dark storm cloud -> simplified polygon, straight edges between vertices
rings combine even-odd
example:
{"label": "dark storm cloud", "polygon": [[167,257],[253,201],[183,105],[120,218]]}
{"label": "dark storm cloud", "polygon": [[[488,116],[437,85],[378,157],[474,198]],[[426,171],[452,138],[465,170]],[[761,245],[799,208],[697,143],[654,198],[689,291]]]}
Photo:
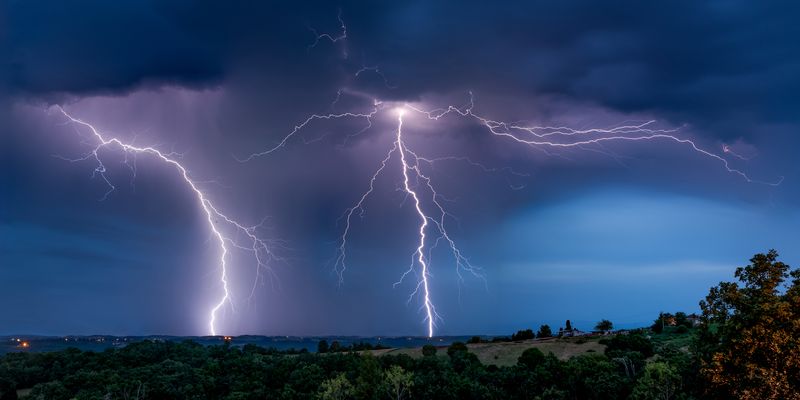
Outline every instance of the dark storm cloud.
{"label": "dark storm cloud", "polygon": [[486,7],[482,4],[417,3],[385,14],[384,19],[371,23],[363,32],[379,29],[384,35],[359,35],[359,24],[351,29],[355,42],[366,41],[378,60],[387,60],[384,70],[407,90],[419,92],[430,90],[463,90],[465,86],[481,90],[506,92],[515,97],[549,93],[602,104],[615,109],[630,111],[648,110],[671,116],[683,122],[702,123],[722,119],[766,118],[783,121],[794,118],[800,79],[795,72],[800,64],[800,46],[796,40],[800,29],[794,21],[799,11],[796,3],[710,2],[679,1],[666,3],[630,2],[527,2],[523,5],[506,3]]}
{"label": "dark storm cloud", "polygon": [[[0,46],[2,82],[10,92],[37,95],[60,93],[82,94],[111,92],[118,93],[144,86],[177,85],[193,87],[215,86],[237,67],[242,67],[240,61],[262,59],[266,64],[289,65],[306,55],[305,47],[315,39],[306,26],[313,15],[301,16],[300,11],[306,8],[267,4],[225,4],[214,2],[174,1],[170,2],[132,1],[109,2],[88,0],[69,4],[56,1],[4,2],[1,11],[5,23],[0,29]],[[326,16],[336,15],[336,7],[321,7]]]}
{"label": "dark storm cloud", "polygon": [[[348,3],[340,5],[349,31],[346,45],[349,58],[339,66],[352,72],[359,67],[378,65],[397,90],[385,89],[382,78],[365,73],[360,83],[388,97],[413,98],[430,91],[463,91],[469,88],[508,93],[512,96],[555,94],[629,111],[651,110],[700,123],[712,120],[748,117],[787,120],[800,105],[794,93],[800,88],[800,79],[795,72],[800,65],[796,3],[710,2],[679,1],[666,3],[624,2],[602,3],[588,2],[535,2],[495,4],[488,8],[483,2],[412,2]],[[2,80],[8,91],[35,94],[123,91],[143,85],[174,84],[192,86],[215,85],[237,73],[253,69],[264,75],[281,72],[285,90],[303,90],[330,79],[337,68],[316,68],[331,43],[321,42],[319,51],[305,51],[314,38],[307,26],[336,34],[336,5],[302,3],[297,5],[261,3],[99,1],[63,2],[4,2],[0,44]]]}
{"label": "dark storm cloud", "polygon": [[[766,229],[749,231],[763,216],[788,242],[796,216],[797,177],[791,152],[796,148],[800,81],[799,6],[793,3],[717,2],[521,2],[489,5],[485,2],[305,2],[79,1],[4,1],[0,7],[0,240],[0,286],[9,298],[32,299],[42,320],[55,313],[47,306],[79,287],[74,305],[59,301],[55,310],[66,316],[92,309],[88,323],[53,317],[46,329],[93,333],[205,333],[206,304],[219,292],[215,249],[181,179],[150,157],[140,156],[134,185],[119,153],[104,154],[118,189],[108,201],[98,201],[107,188],[100,179],[91,180],[92,162],[70,164],[51,155],[75,156],[87,151],[85,139],[40,105],[58,102],[118,137],[185,153],[181,159],[217,204],[243,221],[254,224],[267,214],[275,237],[288,240],[288,268],[277,266],[282,290],[265,289],[239,320],[229,319],[235,332],[286,334],[357,334],[420,333],[416,303],[404,304],[411,287],[389,288],[406,266],[415,238],[408,200],[398,190],[397,166],[390,168],[354,229],[345,286],[338,290],[328,267],[342,224],[336,220],[358,198],[389,146],[396,121],[385,113],[374,121],[374,129],[344,143],[344,136],[362,129],[363,120],[312,124],[285,149],[245,165],[233,159],[271,146],[311,112],[369,109],[373,95],[383,100],[422,101],[424,105],[465,104],[469,89],[476,94],[476,109],[492,117],[584,125],[615,123],[627,119],[658,118],[667,126],[691,125],[683,134],[714,150],[724,141],[757,157],[737,164],[758,177],[788,176],[783,187],[750,186],[715,162],[671,143],[608,146],[601,154],[564,152],[552,158],[491,136],[474,124],[450,118],[431,125],[408,117],[408,145],[427,156],[467,156],[490,167],[512,168],[525,174],[489,173],[462,163],[439,163],[432,174],[458,221],[452,231],[476,263],[487,268],[489,294],[473,279],[461,297],[450,261],[440,254],[436,263],[436,299],[446,317],[445,333],[507,332],[526,322],[562,318],[524,314],[560,294],[547,280],[562,280],[563,290],[575,292],[559,268],[586,277],[594,266],[622,277],[641,265],[641,276],[666,273],[674,259],[678,268],[712,262],[719,274],[700,271],[704,279],[721,280],[723,266],[761,249],[745,243],[769,246]],[[250,289],[252,272],[247,261],[233,257],[232,283]],[[315,42],[311,28],[337,36],[339,8],[347,26],[347,40]],[[344,96],[334,108],[330,103],[340,88],[367,96]],[[784,222],[758,206],[789,210]],[[0,321],[2,328],[23,320],[16,313]],[[32,321],[18,324],[19,329],[42,330]],[[684,296],[688,305],[702,294],[696,290]],[[717,224],[723,228],[695,229],[692,224]],[[568,312],[584,312],[577,299]],[[656,300],[641,303],[658,311]],[[506,319],[493,320],[498,309]]]}

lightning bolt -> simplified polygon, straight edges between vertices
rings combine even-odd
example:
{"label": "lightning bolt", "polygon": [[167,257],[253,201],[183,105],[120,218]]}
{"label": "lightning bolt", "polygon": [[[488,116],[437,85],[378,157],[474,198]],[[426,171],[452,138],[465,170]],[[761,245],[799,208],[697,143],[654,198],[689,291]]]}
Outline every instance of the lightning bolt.
{"label": "lightning bolt", "polygon": [[[340,8],[337,15],[338,22],[340,23],[340,27],[341,33],[335,36],[331,34],[327,33],[320,33],[314,28],[309,26],[308,29],[315,35],[315,39],[313,43],[308,46],[307,50],[309,51],[317,46],[321,41],[325,40],[330,41],[333,45],[341,41],[345,41],[347,38],[347,27],[342,17],[342,11]],[[342,53],[342,57],[346,59],[348,56],[347,50],[343,48]]]}
{"label": "lightning bolt", "polygon": [[399,152],[403,175],[403,185],[406,192],[413,198],[415,210],[420,218],[419,233],[419,243],[414,254],[421,268],[421,285],[423,290],[424,306],[426,313],[426,320],[428,327],[428,336],[432,338],[433,334],[435,308],[430,299],[428,261],[425,256],[426,238],[426,232],[429,218],[421,208],[420,199],[415,190],[413,190],[409,182],[409,169],[419,174],[419,170],[416,166],[410,167],[407,161],[405,145],[402,138],[402,132],[404,109],[399,109],[397,112],[398,124],[395,144]]}
{"label": "lightning bolt", "polygon": [[[441,242],[446,245],[454,260],[459,281],[463,280],[462,270],[483,279],[482,270],[471,263],[447,230],[447,220],[456,218],[442,205],[446,199],[436,189],[429,173],[422,165],[431,168],[440,161],[461,161],[487,172],[503,171],[519,176],[528,176],[506,168],[490,168],[465,157],[455,156],[428,158],[418,154],[405,143],[403,128],[404,118],[411,112],[433,122],[449,117],[468,119],[486,129],[491,135],[553,155],[547,150],[572,149],[597,152],[616,157],[602,149],[604,144],[616,142],[671,142],[685,147],[701,156],[715,160],[729,173],[737,175],[747,182],[778,186],[784,178],[771,182],[753,179],[743,171],[731,165],[725,155],[747,160],[724,144],[721,155],[705,149],[692,140],[677,135],[681,128],[657,129],[655,120],[633,123],[624,122],[607,128],[576,129],[566,126],[538,126],[491,119],[475,112],[474,96],[470,91],[468,105],[426,110],[414,104],[405,103],[391,108],[388,103],[374,98],[371,110],[363,112],[334,112],[327,114],[313,114],[302,121],[272,147],[236,160],[247,162],[282,149],[305,128],[317,122],[345,119],[364,120],[364,126],[358,131],[346,136],[345,140],[370,130],[377,115],[388,108],[396,112],[397,126],[391,146],[369,180],[367,189],[342,216],[345,222],[332,264],[341,284],[346,266],[348,241],[353,218],[364,216],[366,202],[375,189],[375,184],[397,154],[402,178],[402,191],[411,202],[418,220],[416,242],[409,267],[394,285],[400,285],[409,274],[416,274],[418,281],[409,298],[409,302],[417,295],[421,295],[428,338],[433,336],[437,321],[441,320],[432,299],[431,286],[431,262],[433,252]],[[75,161],[93,160],[96,164],[93,177],[99,176],[109,187],[104,199],[116,189],[106,174],[106,168],[99,153],[102,148],[117,146],[127,155],[144,154],[151,155],[177,170],[203,210],[209,229],[218,243],[221,296],[209,312],[208,328],[212,335],[216,335],[217,314],[227,304],[233,307],[232,295],[229,287],[227,258],[232,248],[252,253],[256,264],[256,277],[251,294],[251,299],[263,271],[273,272],[268,264],[279,259],[271,249],[274,244],[258,237],[260,225],[246,226],[225,215],[214,205],[172,153],[164,153],[153,147],[140,147],[103,134],[92,125],[72,116],[57,105],[57,110],[72,122],[90,130],[97,142],[93,150]],[[316,38],[308,47],[309,51],[324,40],[334,44],[346,42],[348,32],[340,9],[337,16],[341,30],[340,34],[320,33],[309,26]],[[353,74],[355,80],[365,73],[373,73],[381,77],[387,88],[394,88],[378,66],[363,66]],[[329,109],[333,111],[343,93],[341,89]],[[342,58],[348,58],[346,46],[342,46]],[[307,144],[321,139],[303,140]],[[129,166],[135,177],[135,166]],[[364,97],[363,93],[349,93]]]}
{"label": "lightning bolt", "polygon": [[[508,122],[489,119],[473,112],[474,106],[474,98],[471,91],[469,106],[463,109],[452,105],[442,109],[427,111],[406,103],[405,107],[421,114],[431,120],[437,121],[446,115],[455,115],[473,119],[485,127],[493,135],[510,139],[517,143],[534,147],[571,148],[579,148],[586,145],[599,145],[605,142],[612,142],[628,141],[633,142],[663,140],[670,141],[689,146],[691,150],[720,162],[727,172],[738,175],[748,182],[776,186],[781,184],[785,177],[780,177],[777,181],[771,182],[754,179],[744,172],[731,166],[728,160],[717,154],[700,147],[692,140],[672,135],[681,128],[667,129],[659,129],[649,128],[657,121],[653,120],[633,125],[622,125],[610,128],[595,128],[578,130],[567,127],[545,126],[526,126]],[[548,138],[554,135],[558,138],[567,140],[557,141]],[[534,138],[524,138],[523,134]],[[590,136],[584,140],[579,137]],[[571,139],[577,135],[578,139]]]}
{"label": "lightning bolt", "polygon": [[[338,275],[341,286],[346,268],[348,240],[355,217],[363,217],[365,213],[365,203],[375,190],[375,183],[388,167],[391,160],[398,154],[402,178],[402,190],[412,201],[415,212],[419,219],[417,242],[409,267],[394,285],[400,285],[408,275],[415,273],[419,278],[416,287],[409,297],[409,301],[417,294],[421,295],[428,337],[433,337],[437,319],[441,319],[432,300],[430,280],[431,253],[441,242],[446,244],[454,260],[459,281],[463,280],[462,270],[483,279],[482,269],[471,264],[448,231],[446,226],[447,218],[456,218],[448,212],[442,203],[444,197],[437,192],[430,176],[422,168],[423,164],[431,167],[439,161],[463,161],[486,172],[504,171],[517,176],[528,176],[508,168],[489,168],[466,157],[454,156],[429,158],[419,155],[409,148],[403,137],[403,122],[410,112],[434,122],[449,116],[471,120],[486,129],[491,135],[510,140],[514,143],[542,150],[551,155],[546,149],[573,149],[609,154],[604,151],[591,148],[592,144],[599,147],[608,142],[643,142],[666,141],[686,146],[693,152],[716,161],[728,172],[739,176],[747,182],[777,186],[783,181],[783,177],[772,183],[751,178],[748,174],[732,166],[728,160],[721,155],[705,149],[692,140],[677,136],[682,127],[666,129],[657,128],[655,120],[632,123],[623,123],[606,128],[595,127],[584,129],[577,129],[566,126],[551,126],[525,125],[488,118],[475,112],[474,96],[470,91],[468,105],[461,107],[452,105],[442,108],[426,110],[414,104],[404,103],[391,109],[397,114],[397,127],[394,141],[369,180],[367,188],[352,207],[348,208],[342,216],[344,227],[338,242],[332,268]],[[373,119],[385,110],[390,109],[389,103],[374,99],[372,109],[368,112],[349,112],[326,114],[313,114],[296,126],[275,145],[266,150],[241,159],[242,162],[266,155],[283,148],[300,131],[314,121],[348,118],[362,119],[367,122],[359,134],[373,127]],[[343,95],[340,89],[334,103]],[[730,153],[730,149],[723,149],[723,154]]]}
{"label": "lightning bolt", "polygon": [[[397,118],[397,127],[394,141],[369,180],[367,189],[353,206],[346,209],[340,220],[345,221],[332,263],[339,285],[343,285],[343,275],[346,269],[348,239],[355,217],[364,217],[366,200],[374,193],[376,180],[384,173],[394,155],[398,152],[402,178],[402,191],[412,199],[416,214],[419,218],[416,247],[412,255],[409,267],[393,285],[398,286],[408,275],[418,272],[419,281],[409,297],[409,302],[420,292],[429,337],[433,337],[436,321],[441,320],[432,301],[430,287],[432,251],[442,242],[446,243],[454,260],[459,281],[463,281],[462,271],[466,271],[479,278],[484,278],[480,268],[472,265],[447,231],[446,223],[448,218],[455,219],[441,203],[445,199],[434,187],[431,177],[423,171],[422,163],[432,168],[439,161],[462,161],[488,172],[502,171],[518,176],[528,176],[507,168],[490,168],[465,157],[455,156],[426,158],[409,149],[403,138],[403,119],[407,112],[414,112],[431,121],[437,121],[448,116],[470,119],[488,130],[490,134],[543,152],[549,156],[561,156],[547,150],[572,149],[597,152],[619,160],[616,155],[605,150],[604,144],[614,142],[668,141],[683,145],[702,156],[718,161],[727,172],[740,176],[747,182],[777,186],[783,181],[783,177],[772,183],[753,179],[744,172],[732,166],[724,156],[704,149],[693,141],[676,135],[681,128],[661,129],[655,127],[657,121],[652,120],[635,123],[624,122],[608,128],[577,129],[566,126],[530,126],[488,118],[473,111],[475,107],[473,92],[469,92],[469,103],[466,107],[451,106],[429,110],[407,103],[394,107]],[[345,141],[372,128],[374,117],[389,106],[381,100],[373,99],[373,109],[367,113],[347,112],[324,114],[313,114],[296,126],[274,146],[238,160],[246,162],[282,149],[300,131],[315,121],[332,120],[351,118],[365,120],[365,125],[358,133],[346,135]],[[340,9],[337,17],[341,27],[341,34],[335,36],[310,29],[315,35],[315,41],[309,46],[309,50],[325,39],[333,44],[347,39],[347,29]],[[395,88],[377,66],[362,65],[353,75],[357,79],[364,73],[371,72],[381,77],[387,88]],[[344,92],[340,89],[329,109],[333,110]],[[725,145],[722,153],[744,159]],[[366,97],[364,93],[348,92],[359,97]],[[436,235],[434,241],[428,236],[432,233]],[[522,189],[509,183],[512,189]],[[423,200],[423,194],[431,196]],[[342,57],[348,58],[345,50]]]}
{"label": "lightning bolt", "polygon": [[[222,294],[209,311],[208,322],[209,333],[213,336],[217,336],[217,315],[226,303],[233,306],[231,290],[229,286],[227,258],[230,252],[229,245],[234,248],[252,253],[256,264],[256,283],[263,278],[260,274],[262,270],[272,273],[269,262],[281,260],[271,249],[272,243],[258,237],[258,230],[263,223],[253,226],[247,226],[236,221],[220,211],[199,187],[197,181],[193,180],[185,167],[173,157],[175,153],[165,153],[153,147],[138,147],[116,138],[107,136],[91,124],[71,115],[60,106],[53,108],[74,124],[88,129],[96,143],[95,147],[83,157],[69,160],[74,162],[91,160],[96,163],[92,176],[101,178],[109,187],[102,199],[107,198],[116,188],[106,174],[107,169],[100,154],[102,148],[117,147],[125,153],[127,159],[127,155],[147,154],[176,169],[182,179],[195,197],[198,205],[202,208],[208,226],[219,247],[219,278]],[[238,235],[235,239],[223,232],[221,226],[225,226]]]}

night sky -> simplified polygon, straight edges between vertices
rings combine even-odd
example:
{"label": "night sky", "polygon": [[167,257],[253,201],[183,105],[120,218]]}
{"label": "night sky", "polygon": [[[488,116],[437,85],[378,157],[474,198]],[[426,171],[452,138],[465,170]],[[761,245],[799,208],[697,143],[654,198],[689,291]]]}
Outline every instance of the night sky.
{"label": "night sky", "polygon": [[[173,153],[208,198],[227,215],[258,229],[280,258],[252,291],[257,266],[245,251],[233,251],[227,260],[232,298],[219,312],[218,330],[227,334],[308,335],[426,335],[422,298],[413,295],[416,276],[392,286],[409,267],[420,223],[403,185],[399,160],[393,158],[353,222],[347,244],[347,267],[340,285],[332,264],[343,227],[342,214],[359,200],[393,142],[398,123],[393,108],[405,104],[428,110],[454,105],[463,110],[474,96],[474,112],[491,119],[534,125],[605,128],[647,121],[722,157],[757,183],[726,170],[722,162],[675,141],[614,142],[561,149],[526,146],[493,134],[472,119],[449,115],[435,122],[411,112],[404,119],[405,143],[421,157],[448,158],[425,169],[449,213],[448,232],[486,280],[465,273],[461,280],[444,244],[431,252],[431,295],[440,316],[436,334],[503,334],[549,322],[556,330],[566,318],[585,330],[604,317],[624,327],[648,324],[661,310],[694,312],[710,286],[727,279],[755,253],[775,248],[790,265],[799,264],[800,182],[795,154],[800,144],[800,7],[795,2],[697,1],[643,2],[529,2],[501,5],[465,1],[271,4],[265,2],[121,1],[1,1],[0,5],[0,304],[0,334],[207,334],[209,310],[220,297],[219,249],[196,199],[176,169],[145,153],[134,158],[114,146],[100,152],[116,190],[104,199],[107,188],[92,159],[72,163],[98,145],[90,133],[55,111],[55,105],[125,142]],[[238,159],[272,147],[313,113],[370,112],[376,99],[382,103],[369,128],[358,118],[313,121],[277,151],[242,164]]]}

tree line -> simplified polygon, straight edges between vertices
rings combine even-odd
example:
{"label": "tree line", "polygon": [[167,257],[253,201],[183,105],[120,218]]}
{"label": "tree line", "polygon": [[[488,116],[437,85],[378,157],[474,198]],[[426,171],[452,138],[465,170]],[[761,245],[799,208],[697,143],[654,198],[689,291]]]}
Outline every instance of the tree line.
{"label": "tree line", "polygon": [[[800,399],[800,272],[777,260],[776,251],[754,255],[749,265],[736,269],[737,282],[721,282],[700,302],[701,322],[697,327],[677,322],[682,316],[660,314],[652,327],[603,337],[603,353],[588,352],[563,361],[534,347],[525,350],[513,366],[484,365],[465,343],[454,343],[444,351],[428,344],[422,348],[422,357],[389,354],[377,357],[355,345],[317,353],[280,351],[247,344],[240,349],[229,344],[204,346],[191,342],[138,342],[119,349],[94,352],[71,349],[48,353],[10,353],[0,358],[0,400],[18,400],[18,389],[26,399],[68,400],[109,399],[210,399],[233,400],[256,399],[576,399]],[[538,336],[528,329],[511,336],[523,340]],[[669,338],[688,338],[688,346]]]}

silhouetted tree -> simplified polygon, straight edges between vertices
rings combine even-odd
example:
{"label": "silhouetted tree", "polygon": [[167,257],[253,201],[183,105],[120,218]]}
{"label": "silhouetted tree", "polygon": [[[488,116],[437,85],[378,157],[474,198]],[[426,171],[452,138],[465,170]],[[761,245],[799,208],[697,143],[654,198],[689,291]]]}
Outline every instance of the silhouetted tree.
{"label": "silhouetted tree", "polygon": [[320,340],[317,347],[318,348],[317,351],[319,353],[325,353],[329,351],[329,346],[327,341],[323,339],[324,340]]}
{"label": "silhouetted tree", "polygon": [[473,336],[466,342],[469,344],[478,344],[483,342],[483,340],[478,336]]}
{"label": "silhouetted tree", "polygon": [[533,339],[535,338],[535,335],[531,329],[527,329],[525,330],[521,330],[516,333],[512,335],[511,340],[513,341],[517,341]]}
{"label": "silhouetted tree", "polygon": [[634,351],[641,353],[646,358],[653,356],[655,352],[653,343],[646,337],[640,334],[629,334],[627,335],[616,335],[609,339],[601,340],[601,343],[606,344],[605,353],[610,356],[612,352],[619,351],[623,352]]}
{"label": "silhouetted tree", "polygon": [[431,357],[436,355],[438,349],[434,346],[429,344],[427,344],[422,347],[422,352],[423,356],[427,357]]}
{"label": "silhouetted tree", "polygon": [[676,326],[680,326],[691,327],[691,323],[688,320],[687,314],[684,312],[676,312],[674,315],[675,322]]}
{"label": "silhouetted tree", "polygon": [[542,325],[541,325],[537,333],[537,338],[545,338],[552,337],[552,332],[550,327],[546,324]]}
{"label": "silhouetted tree", "polygon": [[518,364],[524,366],[532,371],[534,369],[543,363],[545,359],[545,355],[537,348],[530,348],[526,349],[518,359]]}
{"label": "silhouetted tree", "polygon": [[464,353],[468,352],[468,348],[467,347],[464,343],[460,342],[454,342],[448,347],[447,352],[448,356],[452,357],[457,354],[461,352],[465,352]]}
{"label": "silhouetted tree", "polygon": [[596,330],[601,331],[609,331],[613,330],[613,324],[610,320],[604,319],[603,319],[597,323],[595,327]]}

